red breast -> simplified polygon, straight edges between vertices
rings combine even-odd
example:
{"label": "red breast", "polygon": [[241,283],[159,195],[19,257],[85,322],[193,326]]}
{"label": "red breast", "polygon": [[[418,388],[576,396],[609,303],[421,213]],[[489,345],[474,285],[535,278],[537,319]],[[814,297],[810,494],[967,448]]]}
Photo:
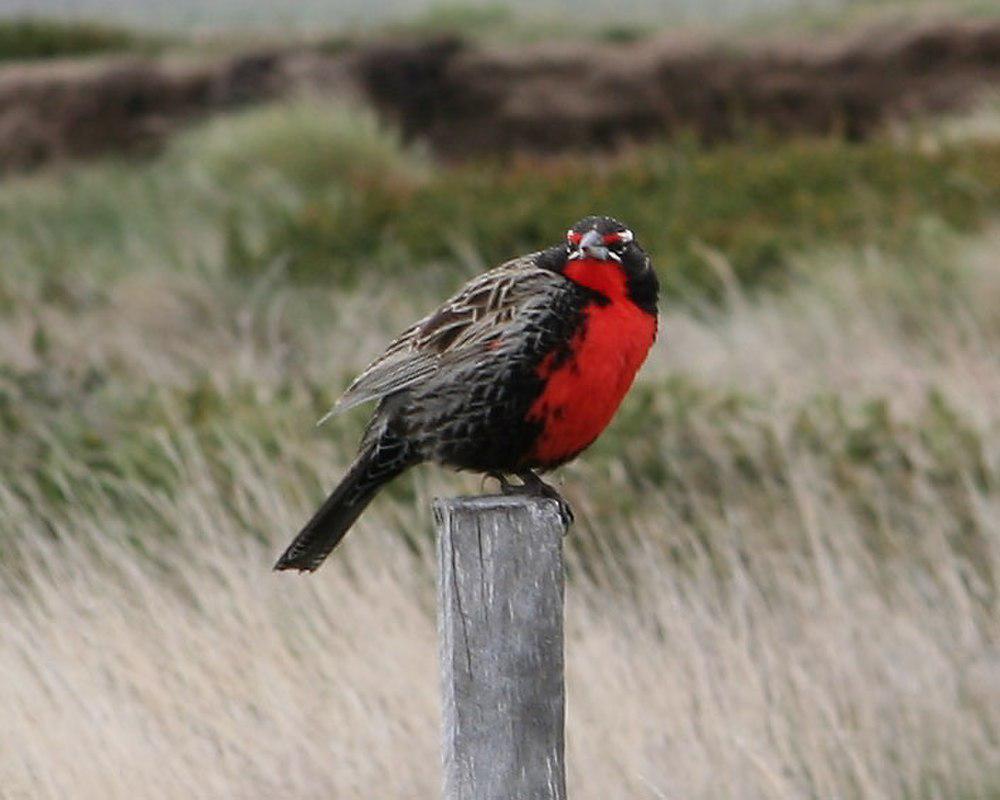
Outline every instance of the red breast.
{"label": "red breast", "polygon": [[656,336],[657,322],[655,315],[641,309],[629,299],[626,279],[621,265],[615,261],[583,258],[568,262],[564,275],[580,285],[595,290],[608,301],[593,301],[584,310],[584,319],[570,343],[569,357],[552,353],[540,364],[538,371],[546,386],[529,410],[526,419],[542,423],[541,432],[527,458],[531,465],[552,467],[571,459],[595,440],[609,423],[631,385]]}

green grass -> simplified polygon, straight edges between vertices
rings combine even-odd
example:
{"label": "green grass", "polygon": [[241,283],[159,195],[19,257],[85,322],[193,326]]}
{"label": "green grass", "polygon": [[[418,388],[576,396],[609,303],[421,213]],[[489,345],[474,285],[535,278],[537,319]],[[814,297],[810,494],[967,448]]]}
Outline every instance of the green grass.
{"label": "green grass", "polygon": [[148,50],[154,46],[154,40],[150,37],[136,33],[129,29],[103,23],[78,21],[66,22],[51,18],[22,17],[0,20],[0,60],[29,60],[139,50]]}
{"label": "green grass", "polygon": [[583,12],[569,16],[557,9],[536,8],[526,11],[501,3],[472,4],[461,2],[436,2],[411,17],[385,24],[380,31],[391,35],[456,36],[468,41],[493,43],[522,44],[530,42],[575,40],[582,41],[602,41],[620,44],[631,44],[654,34],[658,27],[647,18],[640,22],[619,21],[605,14]]}
{"label": "green grass", "polygon": [[1000,144],[991,139],[954,140],[933,147],[883,140],[853,145],[830,140],[740,143],[703,151],[692,143],[649,146],[619,157],[472,164],[440,169],[420,150],[404,146],[366,111],[302,102],[221,118],[177,140],[163,158],[146,165],[106,163],[39,180],[15,180],[0,197],[0,229],[6,269],[99,270],[107,274],[130,270],[138,260],[227,273],[244,280],[266,275],[276,269],[296,282],[348,286],[367,274],[410,281],[416,267],[431,264],[445,287],[469,272],[559,241],[568,224],[589,213],[611,213],[630,224],[653,257],[670,296],[717,297],[729,281],[749,289],[781,285],[797,255],[816,247],[869,245],[899,253],[939,229],[970,234],[1000,210]]}
{"label": "green grass", "polygon": [[970,232],[1000,209],[1000,144],[967,142],[931,153],[887,142],[854,145],[831,141],[797,142],[732,145],[705,152],[693,146],[652,146],[622,158],[584,166],[577,160],[509,165],[477,164],[441,171],[422,181],[372,181],[356,175],[364,191],[352,191],[336,180],[321,185],[267,220],[263,233],[255,228],[259,249],[241,245],[239,229],[234,227],[232,241],[240,256],[233,264],[237,270],[259,271],[280,258],[295,279],[334,282],[353,276],[358,269],[396,271],[416,262],[453,261],[471,250],[485,266],[554,242],[572,221],[590,213],[608,213],[628,222],[655,257],[669,293],[717,294],[729,271],[742,286],[753,287],[781,281],[793,256],[808,247],[865,242],[893,249],[912,241],[926,225],[940,223],[955,231]]}
{"label": "green grass", "polygon": [[[996,19],[997,9],[993,0],[860,0],[740,3],[733,2],[672,4],[641,2],[631,4],[625,16],[618,8],[593,2],[544,4],[428,0],[378,7],[352,0],[333,8],[322,0],[287,6],[261,3],[257,0],[231,0],[221,6],[184,0],[171,4],[135,2],[111,11],[106,0],[77,0],[71,9],[64,0],[37,0],[33,15],[0,22],[1,58],[39,58],[97,52],[158,48],[168,44],[203,52],[216,52],[221,43],[228,47],[310,41],[336,51],[359,40],[398,35],[434,36],[453,35],[479,42],[519,43],[546,41],[606,42],[628,44],[663,33],[722,41],[734,47],[772,38],[776,31],[788,36],[840,33],[871,25],[910,26],[928,19]],[[197,34],[212,32],[208,43]]]}
{"label": "green grass", "polygon": [[304,195],[320,195],[340,187],[367,191],[368,187],[393,186],[400,190],[428,174],[429,163],[415,151],[406,151],[397,135],[379,123],[369,110],[351,107],[326,107],[305,101],[256,109],[237,116],[210,122],[200,130],[184,138],[176,148],[176,155],[180,160],[199,164],[223,185],[239,184],[252,186],[252,180],[263,175],[276,177]]}

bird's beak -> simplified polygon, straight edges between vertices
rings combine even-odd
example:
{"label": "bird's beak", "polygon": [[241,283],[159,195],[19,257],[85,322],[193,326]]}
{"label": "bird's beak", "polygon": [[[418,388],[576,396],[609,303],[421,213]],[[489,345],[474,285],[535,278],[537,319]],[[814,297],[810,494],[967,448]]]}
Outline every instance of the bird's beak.
{"label": "bird's beak", "polygon": [[572,255],[571,258],[578,258],[582,257],[600,260],[608,260],[609,256],[609,249],[604,245],[602,235],[592,229],[584,234],[578,246],[577,252]]}

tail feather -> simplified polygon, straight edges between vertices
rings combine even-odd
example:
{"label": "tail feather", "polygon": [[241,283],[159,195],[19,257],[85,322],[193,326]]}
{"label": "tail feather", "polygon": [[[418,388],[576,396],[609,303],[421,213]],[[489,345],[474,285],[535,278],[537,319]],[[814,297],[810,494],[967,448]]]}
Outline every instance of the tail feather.
{"label": "tail feather", "polygon": [[413,463],[408,457],[408,444],[400,438],[384,434],[377,441],[362,450],[346,475],[276,562],[274,570],[297,569],[301,571],[315,571],[334,549],[384,484],[396,477]]}

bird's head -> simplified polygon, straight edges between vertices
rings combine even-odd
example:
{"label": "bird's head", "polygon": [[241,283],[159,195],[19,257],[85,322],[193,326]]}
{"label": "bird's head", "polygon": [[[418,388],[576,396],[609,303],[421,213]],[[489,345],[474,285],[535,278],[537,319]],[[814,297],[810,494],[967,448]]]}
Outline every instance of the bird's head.
{"label": "bird's head", "polygon": [[638,243],[632,231],[618,220],[605,216],[587,216],[576,223],[566,232],[565,265],[562,270],[566,276],[583,285],[597,288],[615,280],[614,275],[619,275],[628,294],[642,307],[655,309],[658,282],[649,257]]}
{"label": "bird's head", "polygon": [[628,245],[635,242],[634,234],[622,223],[610,217],[598,216],[590,216],[582,219],[572,226],[567,232],[568,259],[573,260],[584,258],[594,259],[602,261],[612,260],[621,263]]}

